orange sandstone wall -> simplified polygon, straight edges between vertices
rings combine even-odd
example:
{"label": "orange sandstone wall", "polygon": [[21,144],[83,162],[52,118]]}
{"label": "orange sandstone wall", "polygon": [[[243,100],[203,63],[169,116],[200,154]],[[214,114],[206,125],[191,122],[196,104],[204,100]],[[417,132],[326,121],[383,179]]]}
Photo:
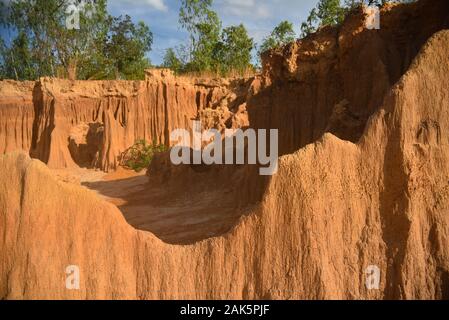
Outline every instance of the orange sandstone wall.
{"label": "orange sandstone wall", "polygon": [[26,82],[0,81],[0,154],[7,153],[18,149],[23,150],[30,150],[32,144],[34,117],[35,112],[33,98],[34,82]]}
{"label": "orange sandstone wall", "polygon": [[[174,77],[174,75],[154,72],[144,81],[71,81],[44,78],[37,82],[24,84],[11,81],[0,82],[0,149],[1,154],[15,150],[25,150],[33,157],[41,160],[53,168],[66,168],[82,165],[76,155],[76,148],[83,146],[87,148],[94,148],[95,159],[90,159],[95,166],[105,171],[116,169],[120,155],[138,139],[169,144],[169,133],[176,128],[191,128],[193,119],[197,118],[199,111],[212,105],[214,101],[218,103],[227,91],[215,84]],[[86,138],[92,128],[98,131],[91,134],[99,134],[99,142],[91,146]],[[69,149],[70,139],[77,141],[74,145],[75,149]]]}

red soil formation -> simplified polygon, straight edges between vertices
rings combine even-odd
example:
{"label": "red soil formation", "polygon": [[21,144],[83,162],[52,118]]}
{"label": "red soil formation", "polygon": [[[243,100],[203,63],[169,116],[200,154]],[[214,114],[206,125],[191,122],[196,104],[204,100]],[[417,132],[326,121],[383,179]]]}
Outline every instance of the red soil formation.
{"label": "red soil formation", "polygon": [[[205,81],[177,78],[163,71],[142,82],[75,82],[47,79],[34,83],[1,82],[0,89],[0,151],[8,153],[0,158],[0,299],[36,298],[81,299],[89,298],[172,299],[186,298],[209,299],[447,299],[449,295],[449,143],[449,91],[449,2],[441,0],[424,0],[414,4],[384,7],[381,30],[365,30],[363,12],[354,12],[339,28],[324,28],[316,34],[281,49],[270,52],[264,58],[264,74],[253,79]],[[147,175],[130,176],[119,170],[98,181],[82,182],[98,194],[50,171],[41,161],[30,159],[27,153],[45,162],[49,167],[79,170],[78,165],[110,170],[117,167],[118,156],[138,138],[167,142],[169,132],[176,127],[190,128],[192,118],[203,119],[207,127],[232,127],[279,128],[280,149],[279,172],[271,177],[259,177],[256,166],[171,166],[166,155],[157,156]],[[81,290],[66,290],[64,272],[67,265],[79,265],[81,272]],[[367,289],[365,269],[374,264],[381,270],[380,290]],[[9,153],[17,148],[27,151]]]}

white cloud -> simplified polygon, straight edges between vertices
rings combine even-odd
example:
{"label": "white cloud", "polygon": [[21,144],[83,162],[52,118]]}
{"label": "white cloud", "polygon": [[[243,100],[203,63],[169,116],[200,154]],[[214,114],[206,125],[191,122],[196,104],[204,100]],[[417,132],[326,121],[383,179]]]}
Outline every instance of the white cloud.
{"label": "white cloud", "polygon": [[164,0],[114,0],[113,2],[114,6],[115,5],[121,4],[129,6],[137,6],[141,7],[148,6],[154,9],[161,11],[166,11],[169,9],[168,8],[164,2]]}
{"label": "white cloud", "polygon": [[265,4],[261,4],[260,1],[256,3],[256,0],[222,0],[218,2],[219,7],[223,12],[223,13],[232,15],[237,16],[250,16],[260,18],[265,18],[270,16],[270,12],[268,8]]}

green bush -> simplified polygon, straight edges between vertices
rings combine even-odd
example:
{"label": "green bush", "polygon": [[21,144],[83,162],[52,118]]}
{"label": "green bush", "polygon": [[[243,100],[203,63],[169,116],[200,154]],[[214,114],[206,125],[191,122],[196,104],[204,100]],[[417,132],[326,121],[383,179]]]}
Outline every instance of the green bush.
{"label": "green bush", "polygon": [[131,169],[137,172],[141,171],[148,168],[155,154],[163,152],[167,150],[166,146],[162,144],[157,144],[155,141],[151,144],[147,143],[148,142],[142,139],[136,141],[135,144],[122,154],[121,165],[126,168]]}

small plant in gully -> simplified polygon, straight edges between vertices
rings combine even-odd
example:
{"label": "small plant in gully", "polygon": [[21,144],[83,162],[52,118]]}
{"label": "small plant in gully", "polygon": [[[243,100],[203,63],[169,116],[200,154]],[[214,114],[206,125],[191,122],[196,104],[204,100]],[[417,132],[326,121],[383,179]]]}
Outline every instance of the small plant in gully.
{"label": "small plant in gully", "polygon": [[151,144],[143,139],[135,141],[134,145],[127,150],[122,154],[121,165],[126,168],[131,169],[137,172],[147,169],[151,162],[155,154],[163,152],[167,150],[166,146],[162,144],[157,144],[155,140]]}

